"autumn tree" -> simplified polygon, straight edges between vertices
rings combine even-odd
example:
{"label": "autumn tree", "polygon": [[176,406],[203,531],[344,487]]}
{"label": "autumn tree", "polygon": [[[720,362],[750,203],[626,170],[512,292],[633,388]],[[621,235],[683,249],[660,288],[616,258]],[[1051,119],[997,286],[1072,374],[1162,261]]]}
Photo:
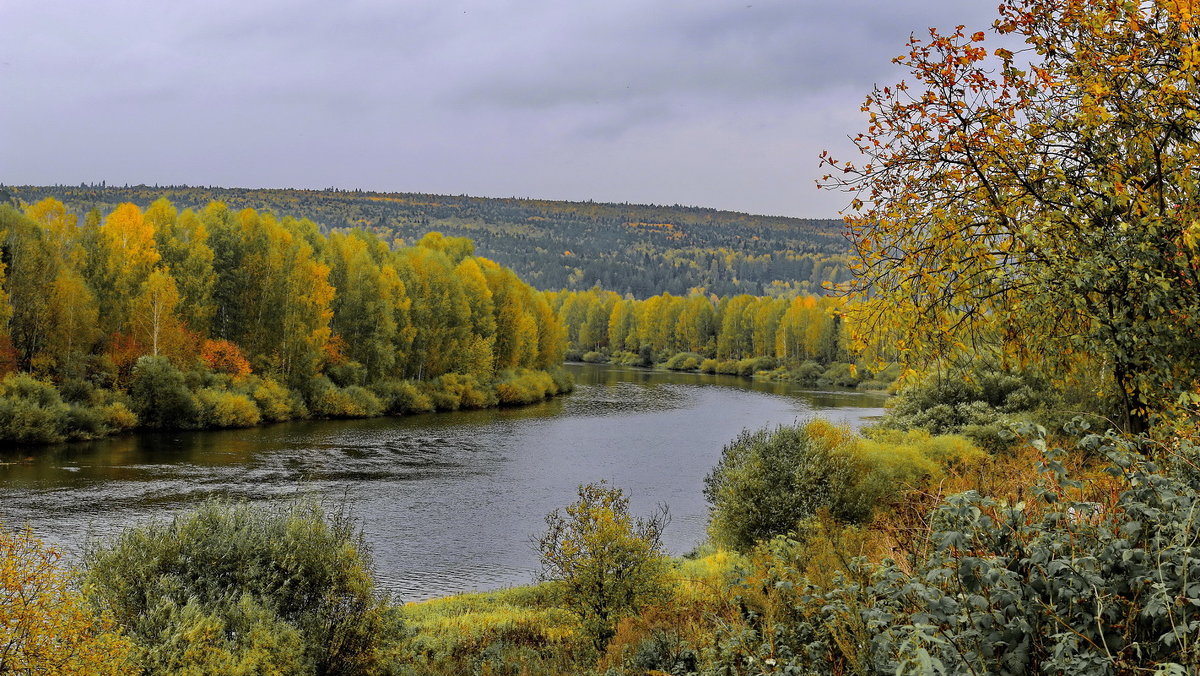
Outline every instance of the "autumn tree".
{"label": "autumn tree", "polygon": [[824,185],[854,193],[848,229],[860,262],[853,291],[865,300],[854,324],[897,346],[911,363],[928,363],[991,350],[1023,359],[1037,358],[1063,374],[1085,359],[1097,359],[1110,377],[1129,431],[1146,430],[1150,413],[1194,392],[1200,365],[1200,224],[1200,20],[1193,3],[1173,0],[1006,0],[992,29],[1001,46],[988,49],[986,32],[969,33],[963,28],[913,38],[897,63],[911,70],[912,79],[873,91],[862,107],[871,121],[855,141],[865,160],[853,163],[822,156],[830,171]]}
{"label": "autumn tree", "polygon": [[0,526],[0,673],[40,675],[83,676],[130,673],[132,647],[129,641],[117,631],[111,619],[97,615],[70,583],[70,574],[57,551],[45,546],[28,530],[15,531]]}

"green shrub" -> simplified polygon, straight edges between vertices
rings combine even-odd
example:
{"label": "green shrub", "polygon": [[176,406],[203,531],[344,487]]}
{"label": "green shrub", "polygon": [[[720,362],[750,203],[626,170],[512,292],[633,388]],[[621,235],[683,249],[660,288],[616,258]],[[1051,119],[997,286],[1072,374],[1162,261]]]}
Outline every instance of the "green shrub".
{"label": "green shrub", "polygon": [[736,367],[736,374],[745,377],[753,376],[756,372],[770,370],[776,367],[777,363],[775,359],[771,357],[754,357],[745,359],[739,360]]}
{"label": "green shrub", "polygon": [[817,379],[817,384],[824,386],[831,385],[841,387],[855,387],[858,383],[860,379],[857,369],[854,365],[846,363],[836,362],[828,367]]}
{"label": "green shrub", "polygon": [[199,409],[199,418],[201,426],[218,428],[249,427],[259,424],[261,417],[260,411],[253,401],[246,395],[230,391],[205,388],[196,393],[196,397]]}
{"label": "green shrub", "polygon": [[974,373],[959,377],[935,374],[907,386],[900,391],[882,425],[898,429],[924,429],[933,434],[964,434],[986,449],[996,451],[1016,443],[1011,428],[1024,422],[1038,422],[1057,432],[1062,431],[1065,415],[1054,411],[1062,407],[1062,398],[1045,379],[1029,372],[1009,371],[979,366]]}
{"label": "green shrub", "polygon": [[606,363],[610,360],[608,356],[598,351],[587,351],[589,352],[583,353],[580,360],[587,363]]}
{"label": "green shrub", "polygon": [[620,351],[612,354],[610,359],[613,364],[624,366],[638,366],[643,367],[653,365],[652,359],[647,359],[645,354],[626,351]]}
{"label": "green shrub", "polygon": [[194,396],[187,386],[184,375],[164,357],[143,356],[138,359],[133,369],[130,391],[134,411],[143,426],[153,428],[189,428],[197,426],[198,407]]}
{"label": "green shrub", "polygon": [[415,383],[407,380],[401,381],[389,380],[372,384],[371,389],[380,400],[385,412],[392,415],[432,412],[435,408],[432,398]]}
{"label": "green shrub", "polygon": [[947,474],[986,460],[986,455],[968,439],[960,436],[932,436],[922,430],[905,432],[876,430],[866,439],[819,419],[800,426],[745,432],[722,450],[722,459],[706,478],[705,495],[711,507],[710,536],[719,544],[746,553],[758,542],[794,532],[800,523],[826,509],[832,517],[843,522],[863,522],[878,508],[891,504],[909,490],[923,488],[944,478]]}
{"label": "green shrub", "polygon": [[361,386],[365,385],[367,378],[367,369],[363,364],[353,361],[349,361],[338,364],[331,365],[326,368],[326,372],[331,381],[338,387]]}
{"label": "green shrub", "polygon": [[308,404],[310,412],[317,417],[334,418],[357,418],[374,417],[382,414],[384,408],[382,403],[371,391],[359,386],[338,387],[324,377],[313,378],[310,384],[311,395]]}
{"label": "green shrub", "polygon": [[52,384],[39,380],[28,374],[10,374],[0,381],[0,437],[10,441],[29,443],[43,443],[61,441],[67,438],[72,407],[64,402]]}
{"label": "green shrub", "polygon": [[94,604],[109,610],[135,644],[146,674],[204,673],[369,674],[375,670],[387,633],[387,600],[375,593],[369,553],[353,522],[343,512],[328,514],[313,501],[274,506],[209,502],[193,513],[128,529],[111,544],[93,547],[86,554],[84,588]]}
{"label": "green shrub", "polygon": [[[1111,435],[1085,437],[1081,445],[1092,456],[1106,458],[1106,476],[1099,488],[1103,503],[1078,499],[1083,478],[1066,474],[1061,450],[1042,448],[1049,456],[1041,478],[1020,502],[985,497],[974,491],[949,496],[929,517],[931,549],[908,567],[889,561],[876,565],[853,561],[848,575],[820,588],[792,578],[785,587],[797,590],[779,609],[788,620],[771,632],[763,622],[759,631],[728,632],[718,637],[712,673],[723,673],[769,654],[778,673],[1101,674],[1149,673],[1190,675],[1200,669],[1200,647],[1195,638],[1200,619],[1200,550],[1195,545],[1200,539],[1200,492],[1196,483],[1164,471],[1138,454],[1139,441]],[[785,555],[772,566],[777,570],[792,565]]]}
{"label": "green shrub", "polygon": [[793,531],[799,522],[816,514],[819,509],[827,509],[838,518],[850,521],[859,520],[868,516],[872,505],[862,503],[854,485],[862,467],[854,456],[840,448],[853,439],[849,431],[818,420],[799,426],[744,432],[722,450],[721,460],[705,479],[704,494],[710,505],[710,535],[717,543],[741,552],[749,551],[756,542]]}
{"label": "green shrub", "polygon": [[497,382],[495,386],[498,402],[502,405],[526,404],[536,402],[558,393],[559,389],[553,377],[548,372],[523,369],[509,369],[498,374]]}
{"label": "green shrub", "polygon": [[665,368],[669,370],[684,371],[690,371],[695,370],[699,367],[703,357],[699,354],[687,352],[678,353],[666,361]]}
{"label": "green shrub", "polygon": [[260,413],[262,420],[270,422],[279,422],[289,420],[295,417],[302,417],[296,410],[297,395],[295,395],[283,385],[274,379],[252,376],[245,379],[236,385],[237,390],[249,396],[253,401]]}
{"label": "green shrub", "polygon": [[726,375],[740,375],[741,369],[740,364],[738,360],[722,360],[717,363],[715,369],[715,373]]}
{"label": "green shrub", "polygon": [[597,651],[601,651],[613,635],[617,622],[621,617],[635,614],[641,607],[670,598],[672,582],[661,542],[662,531],[670,520],[664,508],[646,518],[635,518],[628,512],[629,499],[621,490],[601,482],[579,486],[577,502],[561,510],[557,510],[546,516],[547,530],[536,542],[542,565],[541,579],[556,582],[564,607],[577,614],[586,633],[592,638]]}
{"label": "green shrub", "polygon": [[561,366],[553,366],[548,372],[554,384],[556,390],[553,394],[564,394],[572,392],[575,386],[575,380],[573,375]]}

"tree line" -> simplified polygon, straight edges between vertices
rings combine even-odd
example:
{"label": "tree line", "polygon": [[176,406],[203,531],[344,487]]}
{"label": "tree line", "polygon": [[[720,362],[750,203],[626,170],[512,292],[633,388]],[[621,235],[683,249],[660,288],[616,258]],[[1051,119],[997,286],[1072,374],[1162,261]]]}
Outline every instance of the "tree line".
{"label": "tree line", "polygon": [[314,220],[323,231],[362,228],[390,242],[398,237],[412,242],[431,230],[472,239],[480,253],[512,269],[535,288],[584,290],[596,285],[642,299],[665,291],[685,295],[695,287],[720,295],[771,293],[780,288],[820,294],[825,283],[842,283],[850,278],[848,251],[839,220],[762,216],[694,207],[640,205],[337,190],[252,189],[178,186],[111,186],[101,185],[0,187],[0,201],[6,190],[12,198],[30,204],[51,196],[62,201],[80,215],[92,209],[108,211],[127,201],[145,207],[163,197],[182,208],[202,209],[209,201],[220,201],[235,209],[247,208]]}
{"label": "tree line", "polygon": [[0,206],[0,372],[10,373],[0,385],[0,427],[8,437],[41,440],[96,434],[137,424],[163,427],[232,426],[311,415],[349,416],[519,402],[556,392],[568,386],[545,373],[563,361],[564,331],[544,296],[494,261],[475,256],[471,241],[430,232],[411,247],[357,229],[322,234],[315,222],[246,209],[237,212],[220,202],[181,211],[164,198],[143,209],[126,202],[104,216],[93,210],[80,221],[62,202],[49,197],[22,210]]}
{"label": "tree line", "polygon": [[[853,386],[877,376],[871,369],[884,370],[874,362],[868,363],[852,348],[845,316],[845,299],[831,296],[797,295],[789,297],[739,295],[719,297],[697,293],[681,296],[665,293],[642,300],[621,297],[615,292],[595,288],[585,291],[566,291],[549,294],[549,301],[566,329],[568,359],[647,366],[660,363],[669,369],[747,375],[768,370],[772,376],[814,384]],[[889,381],[896,376],[894,365],[881,379]]]}

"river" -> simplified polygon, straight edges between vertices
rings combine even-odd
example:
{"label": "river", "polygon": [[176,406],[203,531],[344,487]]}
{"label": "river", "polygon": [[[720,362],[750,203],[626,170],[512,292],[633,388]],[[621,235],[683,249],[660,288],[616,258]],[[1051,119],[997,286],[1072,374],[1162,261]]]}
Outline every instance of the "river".
{"label": "river", "polygon": [[573,394],[527,407],[344,421],[301,421],[243,430],[134,434],[91,442],[0,451],[0,520],[10,527],[29,524],[40,537],[76,556],[86,539],[110,535],[135,522],[167,517],[213,496],[254,501],[289,499],[298,494],[315,494],[334,504],[344,500],[360,522],[373,552],[380,584],[406,601],[529,583],[539,566],[529,539],[541,531],[546,513],[573,501],[578,484],[604,479],[630,493],[633,513],[647,513],[659,503],[668,505],[672,519],[663,539],[671,554],[685,554],[703,539],[708,509],[702,495],[703,478],[719,458],[722,447],[742,430],[788,423],[819,415],[855,426],[883,411],[881,394],[803,391],[789,384],[765,383],[732,377],[570,364],[578,386]]}

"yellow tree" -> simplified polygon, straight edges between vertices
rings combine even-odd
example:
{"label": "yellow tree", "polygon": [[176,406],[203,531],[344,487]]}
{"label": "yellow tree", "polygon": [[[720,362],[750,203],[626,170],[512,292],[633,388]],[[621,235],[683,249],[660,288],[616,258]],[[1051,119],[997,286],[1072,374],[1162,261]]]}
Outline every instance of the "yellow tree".
{"label": "yellow tree", "polygon": [[1144,431],[1150,413],[1194,392],[1200,368],[1200,225],[1200,29],[1193,3],[1174,0],[1004,0],[993,29],[1004,37],[1003,46],[989,50],[985,31],[935,31],[910,41],[908,52],[895,61],[911,71],[911,80],[873,91],[863,106],[871,121],[856,141],[865,161],[853,164],[824,157],[831,170],[825,185],[854,192],[848,226],[860,263],[854,290],[863,300],[854,325],[875,331],[875,338],[898,346],[909,361],[927,363],[989,350],[1041,361],[1062,374],[1086,357],[1099,359],[1111,378],[1128,430]]}
{"label": "yellow tree", "polygon": [[100,229],[100,244],[104,261],[104,288],[97,289],[102,327],[107,332],[130,330],[131,305],[160,258],[156,245],[153,225],[146,222],[141,211],[136,205],[127,203],[120,205],[109,214]]}
{"label": "yellow tree", "polygon": [[29,530],[13,531],[0,526],[0,673],[54,676],[97,676],[127,674],[134,671],[131,644],[114,626],[110,618],[96,615],[78,592],[72,589],[69,572],[62,563],[60,553],[43,545]]}
{"label": "yellow tree", "polygon": [[51,314],[54,318],[47,337],[46,353],[56,366],[60,367],[75,355],[88,353],[99,338],[99,323],[98,308],[94,295],[80,274],[70,267],[63,266],[59,271],[51,290],[50,301]]}
{"label": "yellow tree", "polygon": [[152,271],[132,305],[131,310],[134,338],[149,350],[151,355],[157,356],[178,346],[182,335],[180,323],[176,315],[176,309],[179,304],[180,296],[176,283],[170,272],[160,267]]}

